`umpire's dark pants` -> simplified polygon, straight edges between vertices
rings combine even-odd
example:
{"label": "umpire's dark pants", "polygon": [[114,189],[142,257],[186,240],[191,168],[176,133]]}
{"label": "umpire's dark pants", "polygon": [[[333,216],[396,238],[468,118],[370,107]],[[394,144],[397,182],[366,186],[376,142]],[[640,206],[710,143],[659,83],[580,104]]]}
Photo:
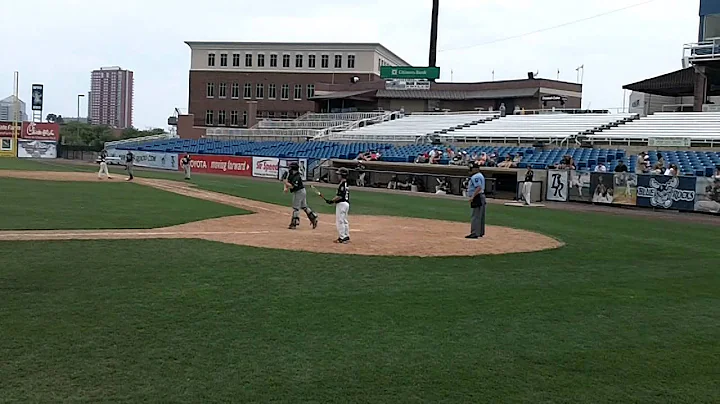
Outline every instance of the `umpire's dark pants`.
{"label": "umpire's dark pants", "polygon": [[480,194],[479,197],[480,205],[473,208],[472,207],[471,227],[471,234],[479,236],[484,236],[485,232],[485,221],[486,203],[486,199],[484,194]]}

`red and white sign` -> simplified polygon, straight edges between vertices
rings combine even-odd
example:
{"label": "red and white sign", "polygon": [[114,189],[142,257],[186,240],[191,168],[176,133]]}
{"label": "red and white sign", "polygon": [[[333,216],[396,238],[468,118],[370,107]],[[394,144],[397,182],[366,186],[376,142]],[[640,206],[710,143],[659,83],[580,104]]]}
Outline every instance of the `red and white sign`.
{"label": "red and white sign", "polygon": [[59,124],[55,123],[47,123],[25,122],[24,121],[21,136],[24,139],[34,140],[57,141],[59,140]]}
{"label": "red and white sign", "polygon": [[[13,138],[13,126],[15,126],[12,122],[0,121],[0,138]],[[23,128],[22,124],[18,123],[16,127],[18,136],[20,136]]]}
{"label": "red and white sign", "polygon": [[[252,176],[252,159],[249,157],[223,156],[211,155],[191,155],[191,168],[192,172],[201,173],[220,174],[224,174],[240,176]],[[183,167],[179,167],[179,171],[183,171]]]}
{"label": "red and white sign", "polygon": [[279,158],[263,157],[253,157],[252,160],[253,167],[252,172],[252,176],[256,177],[265,178],[270,178],[277,179],[279,174]]}

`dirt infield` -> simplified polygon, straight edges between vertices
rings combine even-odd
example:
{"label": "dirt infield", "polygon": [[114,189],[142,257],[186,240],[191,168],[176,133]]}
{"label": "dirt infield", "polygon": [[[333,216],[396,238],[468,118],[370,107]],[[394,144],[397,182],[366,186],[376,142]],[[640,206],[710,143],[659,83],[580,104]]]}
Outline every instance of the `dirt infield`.
{"label": "dirt infield", "polygon": [[[197,189],[186,183],[162,180],[136,178],[135,183],[190,197],[202,199],[237,207],[254,212],[254,214],[211,219],[174,226],[147,230],[13,231],[0,231],[0,240],[63,240],[189,238],[201,239],[248,246],[314,252],[366,255],[415,256],[425,257],[438,256],[467,256],[537,251],[562,247],[563,243],[538,233],[496,226],[487,226],[485,237],[479,240],[465,240],[469,225],[463,223],[411,218],[353,215],[351,210],[350,220],[352,243],[338,246],[332,242],[337,236],[333,215],[321,215],[319,227],[313,231],[304,217],[300,229],[287,230],[290,214],[290,208]],[[95,173],[8,171],[0,171],[0,177],[6,177],[54,181],[86,181],[99,182]],[[110,181],[122,181],[119,177]]]}

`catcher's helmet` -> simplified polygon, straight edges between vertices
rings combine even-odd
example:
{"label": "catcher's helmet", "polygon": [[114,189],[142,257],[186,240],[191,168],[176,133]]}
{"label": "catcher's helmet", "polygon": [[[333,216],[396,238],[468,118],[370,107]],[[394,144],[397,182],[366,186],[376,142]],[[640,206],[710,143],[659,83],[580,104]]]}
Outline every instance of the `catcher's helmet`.
{"label": "catcher's helmet", "polygon": [[289,169],[291,170],[295,170],[295,171],[299,170],[299,164],[296,162],[291,162],[289,165]]}
{"label": "catcher's helmet", "polygon": [[337,173],[343,178],[347,178],[349,173],[348,169],[343,167],[343,168],[338,169]]}

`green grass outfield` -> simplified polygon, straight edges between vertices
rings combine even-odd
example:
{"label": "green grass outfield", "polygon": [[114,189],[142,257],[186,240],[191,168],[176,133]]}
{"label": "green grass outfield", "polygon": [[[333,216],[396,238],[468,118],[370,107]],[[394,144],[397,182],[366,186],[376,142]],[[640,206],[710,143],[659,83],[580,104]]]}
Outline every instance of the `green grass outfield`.
{"label": "green grass outfield", "polygon": [[[0,242],[0,402],[236,402],[439,403],[443,402],[612,403],[712,403],[720,401],[720,230],[712,226],[599,214],[488,206],[489,223],[539,231],[567,242],[565,248],[537,253],[465,258],[414,258],[339,256],[251,248],[196,240]],[[469,211],[463,201],[355,191],[351,214],[370,213],[466,221]],[[280,204],[288,202],[276,183],[198,175],[192,180],[202,188]],[[146,227],[158,219],[139,212],[132,221]],[[180,179],[180,174],[140,174]],[[92,222],[79,214],[77,227]],[[167,197],[153,190],[151,199]],[[115,185],[90,183],[77,186]]]}

